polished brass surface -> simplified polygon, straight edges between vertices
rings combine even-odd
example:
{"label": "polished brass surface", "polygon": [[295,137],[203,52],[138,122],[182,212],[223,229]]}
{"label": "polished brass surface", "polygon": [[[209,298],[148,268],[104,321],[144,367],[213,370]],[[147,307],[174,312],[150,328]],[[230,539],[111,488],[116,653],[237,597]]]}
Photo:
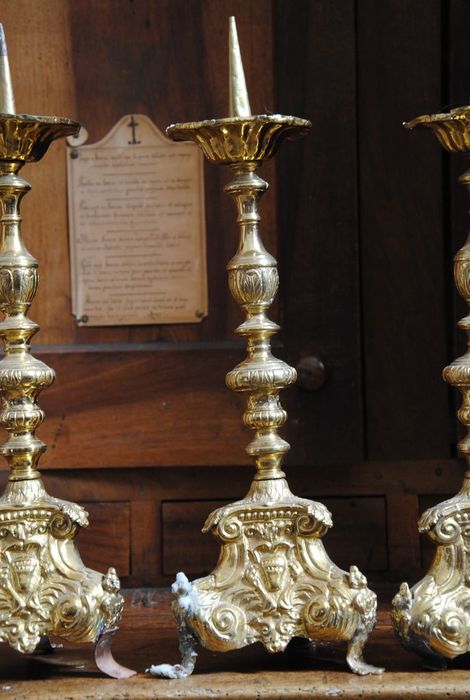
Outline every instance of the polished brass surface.
{"label": "polished brass surface", "polygon": [[167,130],[167,134],[172,138],[179,141],[191,140],[198,144],[209,161],[221,165],[231,165],[234,169],[237,164],[243,162],[251,164],[251,171],[254,171],[259,163],[272,157],[276,152],[281,142],[287,138],[293,138],[307,134],[310,129],[311,125],[307,120],[289,116],[275,115],[258,115],[246,117],[230,117],[222,119],[215,119],[171,125]]}
{"label": "polished brass surface", "polygon": [[[424,657],[429,666],[446,667],[447,660],[470,651],[470,571],[468,562],[470,557],[470,471],[466,471],[461,491],[456,496],[429,509],[421,516],[418,526],[420,532],[428,535],[437,547],[434,559],[425,577],[410,589],[407,583],[403,583],[393,601],[392,619],[395,630],[404,646],[413,650]],[[448,151],[470,152],[470,106],[453,109],[447,114],[424,115],[405,124],[406,128],[423,127],[432,129],[440,142]],[[443,379],[460,390],[463,401],[458,413],[459,420],[467,428],[467,433],[458,444],[459,453],[466,458],[467,470],[470,466],[470,349],[443,370]],[[463,248],[456,253],[454,272],[456,288],[470,306],[470,234]],[[470,314],[459,321],[458,327],[465,331],[470,341]],[[470,189],[470,171],[459,179]]]}
{"label": "polished brass surface", "polygon": [[[115,630],[121,615],[123,600],[114,568],[104,575],[84,567],[73,541],[79,528],[87,525],[87,514],[81,506],[49,496],[46,492],[38,470],[38,461],[46,446],[34,433],[45,417],[37,402],[38,394],[54,382],[54,371],[30,354],[30,342],[40,327],[26,316],[38,287],[38,263],[25,247],[21,233],[20,202],[31,186],[18,174],[24,163],[40,160],[53,140],[77,133],[80,125],[68,119],[6,113],[1,110],[15,106],[9,73],[0,61],[0,218],[1,234],[0,257],[0,309],[5,317],[0,323],[0,336],[5,354],[0,363],[0,393],[3,404],[0,414],[0,423],[9,435],[0,450],[10,469],[7,486],[0,500],[0,641],[5,641],[20,652],[29,653],[42,648],[50,635],[77,642],[97,642],[97,664],[106,672],[121,678],[134,673],[117,665],[108,654],[109,637]],[[0,60],[6,54],[4,38],[0,43]]]}
{"label": "polished brass surface", "polygon": [[280,390],[296,382],[296,370],[271,354],[270,339],[280,328],[265,315],[276,295],[278,284],[277,260],[264,248],[260,235],[258,201],[269,185],[255,173],[259,164],[273,155],[282,140],[307,134],[311,125],[306,120],[276,115],[241,115],[249,103],[239,58],[232,57],[239,43],[234,41],[234,26],[231,22],[229,54],[238,70],[229,72],[234,83],[230,90],[233,113],[229,118],[169,126],[167,133],[175,139],[190,139],[199,144],[210,161],[230,166],[235,178],[224,187],[235,200],[240,230],[240,242],[237,252],[227,265],[230,291],[246,315],[236,333],[247,340],[247,358],[226,375],[227,387],[248,394],[243,423],[255,433],[246,450],[256,463],[256,474],[246,498],[210,513],[202,531],[215,534],[222,544],[218,565],[210,575],[190,583],[182,572],[173,587],[176,598],[173,608],[180,634],[182,664],[153,666],[150,670],[155,676],[180,677],[189,675],[194,668],[196,641],[215,651],[228,651],[260,641],[270,653],[282,651],[293,637],[302,637],[321,642],[348,642],[347,662],[353,671],[362,674],[382,672],[364,662],[362,652],[369,633],[375,624],[376,595],[368,589],[366,578],[352,565],[349,572],[341,571],[327,556],[321,538],[332,525],[330,514],[323,504],[296,497],[289,489],[281,464],[290,446],[277,432],[288,418],[278,399]]}
{"label": "polished brass surface", "polygon": [[470,150],[470,105],[453,109],[448,113],[442,113],[431,115],[423,115],[403,124],[407,129],[419,128],[430,128],[435,134],[442,146],[447,150],[453,152],[466,152]]}

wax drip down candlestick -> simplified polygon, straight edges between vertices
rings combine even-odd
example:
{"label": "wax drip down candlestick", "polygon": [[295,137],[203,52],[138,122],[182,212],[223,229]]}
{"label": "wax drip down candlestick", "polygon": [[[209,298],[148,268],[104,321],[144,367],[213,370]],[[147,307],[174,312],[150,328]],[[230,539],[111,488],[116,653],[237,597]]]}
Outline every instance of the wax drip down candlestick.
{"label": "wax drip down candlestick", "polygon": [[[418,522],[419,533],[427,534],[437,547],[434,558],[425,577],[411,588],[403,582],[393,601],[392,620],[397,635],[404,646],[423,657],[428,667],[445,668],[451,659],[470,651],[470,570],[469,566],[470,552],[470,345],[465,354],[443,369],[443,380],[458,388],[462,395],[462,404],[458,412],[459,421],[465,426],[467,433],[458,444],[458,452],[465,458],[467,467],[462,486],[457,495],[425,511]],[[443,147],[450,152],[470,153],[470,106],[455,108],[448,113],[420,116],[404,125],[408,128],[427,128],[432,130]],[[454,275],[456,287],[466,303],[470,306],[470,234],[465,244],[455,255]],[[458,321],[458,327],[466,332],[470,340],[470,314]],[[470,169],[458,179],[470,190]]]}
{"label": "wax drip down candlestick", "polygon": [[151,666],[152,675],[174,678],[187,676],[194,670],[197,642],[214,651],[228,651],[261,642],[269,652],[283,651],[292,638],[299,637],[318,642],[347,642],[347,665],[358,674],[380,673],[384,670],[365,663],[362,651],[376,618],[376,596],[367,586],[367,581],[354,565],[345,573],[328,558],[321,539],[332,525],[331,515],[323,504],[294,496],[290,490],[281,465],[290,445],[277,433],[288,417],[279,400],[280,390],[296,382],[296,370],[271,354],[270,339],[280,328],[265,315],[274,300],[278,286],[277,260],[264,248],[259,229],[258,201],[269,185],[256,174],[257,167],[265,160],[273,156],[283,140],[307,135],[311,127],[310,121],[290,116],[251,114],[235,22],[231,17],[229,25],[230,116],[226,118],[172,125],[166,131],[175,140],[192,140],[200,146],[209,161],[231,167],[234,177],[224,188],[235,199],[240,235],[239,249],[227,265],[230,292],[245,313],[245,319],[235,332],[247,342],[247,358],[227,374],[226,382],[229,389],[247,394],[247,403],[242,422],[255,433],[245,451],[255,460],[256,472],[246,498],[211,512],[202,531],[212,533],[222,542],[219,561],[211,574],[190,583],[183,573],[178,574],[173,589],[173,610],[180,637],[182,664]]}
{"label": "wax drip down candlestick", "polygon": [[40,327],[26,316],[38,287],[38,263],[25,247],[21,232],[20,202],[31,186],[18,174],[23,165],[41,160],[53,140],[78,133],[80,124],[65,118],[16,114],[4,31],[0,24],[0,309],[4,316],[0,323],[0,336],[5,354],[0,363],[0,395],[3,403],[0,415],[0,424],[8,434],[8,439],[0,448],[10,470],[6,487],[0,501],[0,641],[25,654],[52,649],[48,638],[52,636],[75,642],[94,642],[96,665],[107,674],[121,679],[135,673],[115,662],[111,654],[111,642],[121,615],[123,603],[115,570],[110,568],[106,575],[85,568],[73,541],[80,528],[87,526],[87,514],[81,506],[51,496],[46,492],[38,470],[38,460],[47,447],[34,433],[45,417],[36,401],[39,393],[54,382],[54,371],[30,353],[30,342]]}

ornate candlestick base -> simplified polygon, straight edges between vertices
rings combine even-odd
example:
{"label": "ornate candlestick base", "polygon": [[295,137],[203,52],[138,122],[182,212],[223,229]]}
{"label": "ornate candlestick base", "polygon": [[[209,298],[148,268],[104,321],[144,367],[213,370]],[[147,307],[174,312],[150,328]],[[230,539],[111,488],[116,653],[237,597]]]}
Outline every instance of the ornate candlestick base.
{"label": "ornate candlestick base", "polygon": [[[425,577],[410,589],[407,583],[403,583],[393,601],[392,621],[396,632],[404,646],[423,656],[430,667],[445,668],[449,659],[470,651],[470,571],[468,563],[470,554],[470,471],[466,471],[461,491],[454,497],[427,510],[419,521],[419,531],[428,535],[438,547],[432,563]],[[452,110],[449,114],[424,115],[404,125],[409,128],[428,127],[434,131],[441,144],[449,151],[470,152],[470,106]],[[470,468],[470,351],[444,369],[443,376],[446,381],[459,389],[464,400],[458,412],[459,420],[467,427],[467,434],[457,447]],[[457,289],[470,305],[470,235],[465,245],[456,255],[454,272]],[[457,324],[470,337],[470,314]],[[470,189],[470,170],[459,179]]]}
{"label": "ornate candlestick base", "polygon": [[[46,641],[52,636],[75,642],[96,642],[95,655],[96,664],[104,673],[119,678],[135,674],[116,663],[111,655],[110,646],[122,613],[123,599],[119,592],[120,585],[114,569],[110,568],[105,576],[84,566],[73,541],[79,528],[88,525],[87,514],[80,506],[48,496],[40,479],[9,482],[0,502],[0,641],[7,642],[18,651],[24,653],[53,649]],[[6,372],[0,361],[0,382],[3,388],[6,382]]]}
{"label": "ornate candlestick base", "polygon": [[[236,178],[224,188],[236,201],[241,244],[228,266],[230,291],[247,316],[235,332],[247,340],[248,357],[227,375],[227,386],[235,391],[249,393],[243,423],[255,432],[246,452],[255,459],[257,471],[247,497],[213,512],[205,523],[203,531],[211,531],[222,544],[218,565],[210,575],[190,583],[184,574],[178,574],[173,590],[176,596],[173,609],[179,630],[182,663],[175,666],[163,665],[150,668],[152,674],[175,678],[189,675],[194,669],[196,641],[215,651],[229,651],[260,641],[270,653],[283,650],[294,636],[322,642],[346,641],[348,645],[347,660],[351,670],[359,674],[378,673],[383,670],[366,664],[362,657],[363,647],[375,622],[376,596],[368,589],[365,577],[353,566],[348,574],[334,565],[326,554],[321,538],[332,524],[329,512],[324,505],[293,496],[280,466],[290,445],[277,434],[287,417],[279,402],[279,390],[295,382],[296,371],[271,354],[270,339],[280,328],[265,315],[277,292],[278,280],[276,261],[264,248],[258,230],[258,201],[268,184],[254,173],[261,162],[273,155],[282,139],[308,134],[311,124],[305,120],[277,115],[251,116],[244,84],[240,89],[241,59],[233,49],[231,73],[235,80],[231,95],[233,117],[171,126],[166,131],[174,140],[192,140],[199,144],[209,161],[230,166]],[[238,48],[232,24],[232,48]]]}
{"label": "ornate candlestick base", "polygon": [[0,26],[0,309],[5,316],[0,325],[0,334],[5,354],[0,363],[0,394],[4,403],[0,414],[0,424],[9,434],[7,442],[0,446],[0,452],[10,467],[8,483],[0,502],[0,641],[5,641],[20,652],[27,653],[46,648],[49,635],[77,642],[96,642],[96,662],[100,669],[114,677],[126,677],[134,673],[116,664],[110,653],[110,643],[121,615],[123,599],[119,592],[119,581],[113,568],[104,576],[85,567],[74,544],[74,538],[79,528],[87,525],[87,514],[80,506],[48,496],[44,488],[36,465],[46,446],[34,433],[45,417],[36,400],[40,392],[54,381],[54,371],[30,354],[30,340],[40,327],[25,316],[38,288],[38,263],[25,248],[21,235],[20,201],[31,186],[17,174],[25,163],[40,160],[54,139],[77,133],[80,125],[67,119],[14,114],[14,104],[2,27]]}
{"label": "ornate candlestick base", "polygon": [[261,642],[269,652],[282,652],[293,637],[302,637],[317,642],[347,642],[347,662],[351,670],[359,674],[379,673],[384,670],[367,664],[363,658],[363,649],[376,618],[376,595],[367,588],[367,580],[354,565],[347,574],[330,560],[320,539],[332,525],[330,514],[323,504],[295,497],[290,491],[285,479],[253,481],[250,491],[244,499],[211,513],[202,531],[211,531],[221,541],[222,547],[218,564],[211,575],[190,583],[183,573],[178,574],[172,589],[176,597],[173,609],[179,632],[182,663],[175,666],[163,665],[150,667],[154,675],[172,678],[184,677],[192,673],[195,663],[197,641],[212,651],[228,651]]}

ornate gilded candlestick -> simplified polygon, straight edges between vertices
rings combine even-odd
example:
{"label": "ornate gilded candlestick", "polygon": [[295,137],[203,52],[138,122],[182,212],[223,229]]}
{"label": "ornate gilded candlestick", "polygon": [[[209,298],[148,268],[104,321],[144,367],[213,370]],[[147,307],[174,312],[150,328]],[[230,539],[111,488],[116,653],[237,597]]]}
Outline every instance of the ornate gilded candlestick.
{"label": "ornate gilded candlestick", "polygon": [[96,662],[100,669],[114,677],[126,677],[134,673],[120,666],[113,660],[110,649],[111,640],[121,615],[123,600],[114,568],[104,575],[84,567],[73,541],[79,528],[87,525],[87,513],[78,505],[49,496],[45,491],[38,469],[38,461],[46,446],[34,433],[45,417],[36,402],[39,393],[54,382],[54,371],[30,354],[30,340],[40,327],[25,316],[38,288],[38,263],[26,249],[21,234],[20,202],[31,186],[17,174],[24,164],[40,160],[54,139],[78,133],[79,124],[64,118],[16,114],[3,29],[0,24],[0,220],[2,236],[0,250],[0,308],[4,315],[0,325],[0,334],[5,354],[0,363],[0,392],[3,402],[0,423],[10,436],[0,449],[10,469],[7,486],[0,500],[0,639],[22,653],[47,648],[49,635],[76,642],[96,642]]}
{"label": "ornate gilded candlestick", "polygon": [[[466,470],[462,487],[456,496],[429,509],[423,514],[418,523],[419,531],[428,535],[438,547],[432,563],[425,577],[410,589],[407,583],[402,583],[400,589],[393,602],[392,620],[397,634],[404,646],[425,657],[428,665],[439,668],[446,667],[447,661],[470,650],[470,570],[468,562],[470,555],[470,471]],[[406,128],[423,127],[432,129],[440,142],[450,152],[470,152],[470,105],[452,110],[447,114],[424,115],[405,124]],[[443,379],[460,390],[463,401],[458,413],[459,420],[467,429],[467,434],[458,444],[459,453],[466,458],[467,470],[470,466],[470,349],[465,354],[457,359],[443,370]],[[455,258],[454,276],[457,290],[470,306],[470,234],[465,244],[458,252]],[[467,332],[470,341],[470,314],[459,321],[458,327]],[[470,189],[470,170],[458,179]]]}
{"label": "ornate gilded candlestick", "polygon": [[278,280],[276,261],[264,248],[258,229],[258,200],[268,186],[255,172],[262,161],[273,156],[283,139],[306,135],[311,127],[310,122],[295,117],[274,115],[251,116],[234,20],[230,20],[230,118],[172,125],[166,131],[174,140],[194,140],[211,162],[230,166],[235,177],[224,189],[235,198],[240,229],[240,246],[227,267],[231,294],[247,315],[235,333],[247,339],[248,357],[226,376],[228,388],[249,394],[242,422],[254,431],[254,437],[245,450],[255,461],[257,471],[246,498],[210,513],[202,531],[210,531],[223,543],[218,563],[211,575],[190,583],[182,572],[172,587],[176,597],[172,607],[179,629],[182,664],[153,666],[149,672],[166,677],[188,676],[194,668],[197,641],[213,651],[228,651],[260,641],[271,653],[283,650],[294,636],[322,642],[348,641],[347,663],[358,674],[378,673],[383,671],[364,662],[362,652],[369,633],[375,624],[376,596],[368,589],[365,577],[353,565],[348,573],[335,566],[328,557],[320,539],[332,525],[330,513],[322,504],[293,496],[280,466],[290,445],[277,434],[287,415],[279,403],[279,391],[297,380],[295,370],[271,354],[270,339],[280,328],[265,315],[277,292]]}

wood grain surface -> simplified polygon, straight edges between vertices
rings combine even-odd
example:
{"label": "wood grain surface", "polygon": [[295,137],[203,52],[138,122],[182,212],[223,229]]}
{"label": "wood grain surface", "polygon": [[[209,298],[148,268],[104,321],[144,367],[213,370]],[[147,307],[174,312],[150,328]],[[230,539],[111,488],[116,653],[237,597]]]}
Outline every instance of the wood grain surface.
{"label": "wood grain surface", "polygon": [[[301,390],[295,395],[286,395],[286,404],[291,414],[293,459],[299,463],[312,459],[324,463],[359,460],[364,457],[363,412],[361,386],[359,239],[358,234],[356,130],[357,126],[355,4],[353,0],[302,2],[296,4],[296,13],[290,0],[279,0],[276,4],[276,32],[275,51],[278,80],[278,103],[289,112],[312,120],[312,131],[309,137],[279,152],[279,230],[283,339],[289,359],[295,365],[306,356],[319,357],[326,365],[327,381],[318,391]],[[341,426],[337,438],[332,436],[332,425]]]}
{"label": "wood grain surface", "polygon": [[378,3],[373,0],[362,0],[358,4],[358,106],[359,190],[361,226],[365,383],[368,457],[372,459],[415,458],[449,455],[449,419],[446,387],[440,376],[447,357],[446,272],[444,255],[442,151],[431,134],[409,132],[402,127],[403,121],[439,109],[442,102],[442,5],[439,0],[398,0],[392,3]]}
{"label": "wood grain surface", "polygon": [[243,355],[235,346],[227,344],[218,347],[198,344],[189,347],[182,344],[174,348],[160,347],[122,349],[118,346],[83,351],[79,346],[75,351],[38,353],[39,357],[56,369],[57,381],[42,398],[41,404],[48,417],[38,433],[49,447],[42,462],[42,468],[95,468],[153,466],[167,466],[251,463],[243,449],[249,437],[240,420],[243,409],[243,400],[226,389],[224,379],[227,369],[242,359]]}

